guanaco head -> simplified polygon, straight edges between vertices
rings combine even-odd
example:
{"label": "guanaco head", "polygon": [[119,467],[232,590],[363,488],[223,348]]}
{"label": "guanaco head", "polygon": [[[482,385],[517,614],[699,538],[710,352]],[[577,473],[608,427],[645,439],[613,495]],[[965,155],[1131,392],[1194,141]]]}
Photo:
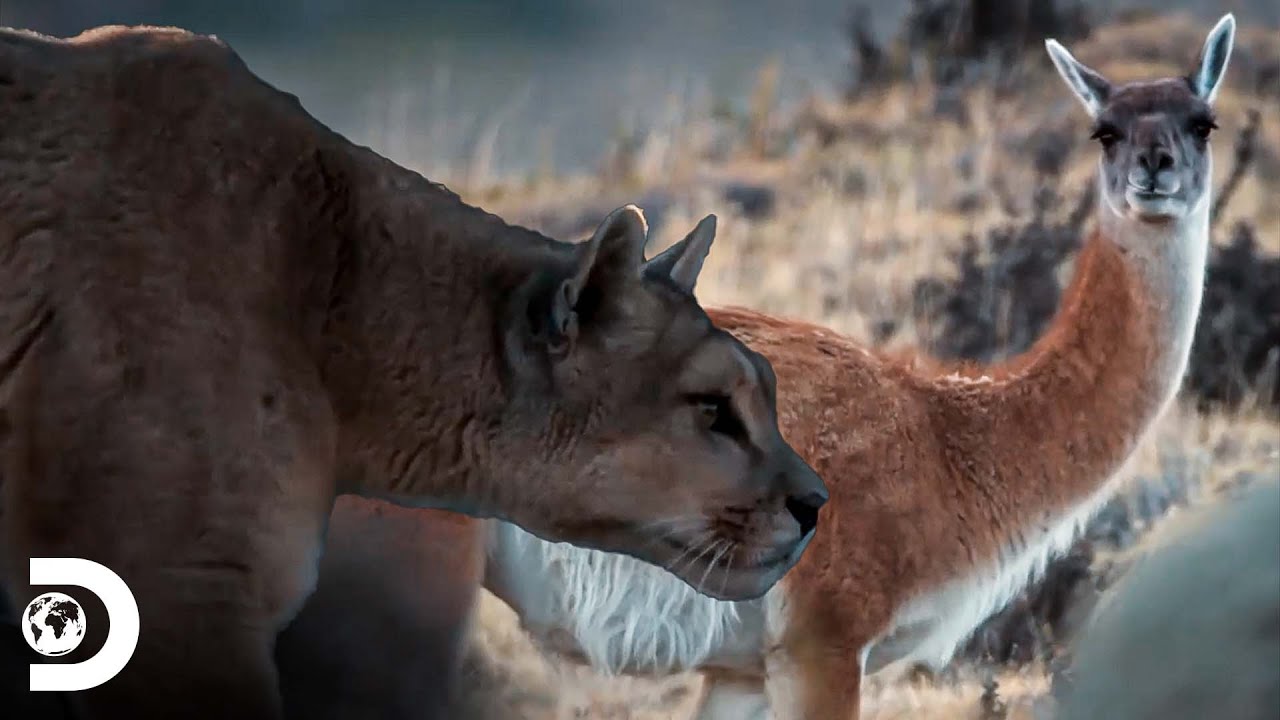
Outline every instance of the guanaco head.
{"label": "guanaco head", "polygon": [[1100,174],[1102,195],[1108,210],[1123,218],[1156,223],[1176,221],[1194,213],[1207,211],[1212,167],[1208,138],[1216,126],[1212,106],[1231,53],[1235,28],[1234,16],[1227,14],[1217,23],[1207,37],[1195,68],[1188,76],[1114,85],[1098,72],[1080,63],[1061,45],[1053,39],[1046,40],[1046,48],[1057,70],[1094,120],[1092,137],[1101,143]]}
{"label": "guanaco head", "polygon": [[823,481],[780,436],[775,409],[775,379],[769,362],[729,334],[713,325],[692,292],[715,235],[715,217],[708,216],[680,242],[645,263],[646,225],[640,212],[630,205],[613,212],[579,249],[572,267],[539,279],[515,297],[504,344],[510,376],[506,426],[522,431],[503,435],[504,471],[538,480],[520,484],[520,516],[504,517],[538,536],[632,556],[662,566],[710,596],[740,600],[763,594],[794,564],[815,530],[819,509],[828,497]]}

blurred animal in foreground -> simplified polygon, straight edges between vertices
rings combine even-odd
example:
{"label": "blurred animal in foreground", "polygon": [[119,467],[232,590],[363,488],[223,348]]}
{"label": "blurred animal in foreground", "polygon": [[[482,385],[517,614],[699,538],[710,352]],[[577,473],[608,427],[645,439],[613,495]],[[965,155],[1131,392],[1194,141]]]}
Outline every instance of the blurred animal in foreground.
{"label": "blurred animal in foreground", "polygon": [[1211,506],[1193,509],[1186,516],[1170,519],[1153,540],[1161,545],[1130,568],[1122,581],[1104,598],[1074,649],[1055,720],[1095,720],[1100,717],[1133,720],[1201,720],[1208,717],[1236,720],[1272,720],[1280,715],[1280,483],[1262,479],[1256,484]]}

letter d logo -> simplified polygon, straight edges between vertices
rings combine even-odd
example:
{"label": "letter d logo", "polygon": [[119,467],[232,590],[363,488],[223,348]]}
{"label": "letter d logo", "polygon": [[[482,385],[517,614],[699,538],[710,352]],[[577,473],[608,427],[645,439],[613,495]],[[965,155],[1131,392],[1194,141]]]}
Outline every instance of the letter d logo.
{"label": "letter d logo", "polygon": [[[133,594],[121,578],[103,565],[81,558],[30,558],[30,585],[72,585],[82,587],[99,597],[106,609],[110,625],[108,636],[99,652],[92,657],[75,664],[30,664],[30,691],[77,691],[93,688],[113,678],[126,666],[136,648],[140,627],[138,608]],[[84,638],[86,622],[82,608],[76,600],[61,593],[42,594],[29,603],[21,618],[23,635],[34,650],[48,656],[64,655],[75,649]]]}

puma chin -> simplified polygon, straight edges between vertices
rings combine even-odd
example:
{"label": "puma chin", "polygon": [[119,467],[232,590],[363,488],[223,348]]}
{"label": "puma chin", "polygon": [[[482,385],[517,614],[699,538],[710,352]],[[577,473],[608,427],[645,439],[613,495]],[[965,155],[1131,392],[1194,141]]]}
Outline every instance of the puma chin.
{"label": "puma chin", "polygon": [[730,545],[713,541],[699,544],[695,538],[669,537],[661,539],[658,564],[671,570],[679,570],[679,575],[698,592],[720,600],[731,600],[761,596],[790,570],[801,556],[813,536],[812,530],[802,535],[797,532],[780,532],[762,547],[759,543]]}
{"label": "puma chin", "polygon": [[[646,446],[617,452],[596,467],[603,477],[638,471],[635,464],[643,459],[657,478],[675,478],[674,483],[653,482],[652,491],[612,505],[606,520],[558,525],[556,535],[580,546],[585,538],[597,549],[626,554],[665,570],[701,594],[722,600],[739,601],[762,596],[797,563],[820,524],[819,514],[830,496],[820,477],[785,443],[753,429],[740,437],[757,436],[755,451],[748,453],[726,438],[722,442],[733,451],[703,456],[701,464],[691,447],[673,453]],[[768,423],[756,423],[750,401],[741,404],[741,425],[767,429]],[[673,442],[692,443],[699,441],[696,423],[678,433]],[[720,437],[710,433],[700,440],[722,445]],[[734,411],[726,405],[712,414],[721,418]],[[729,348],[745,357],[750,351],[737,343]],[[679,467],[666,465],[665,458],[685,458]],[[764,386],[773,388],[771,373],[760,375]],[[705,423],[707,407],[690,414]],[[703,493],[689,492],[692,486],[707,488]],[[769,458],[764,463],[750,458]]]}

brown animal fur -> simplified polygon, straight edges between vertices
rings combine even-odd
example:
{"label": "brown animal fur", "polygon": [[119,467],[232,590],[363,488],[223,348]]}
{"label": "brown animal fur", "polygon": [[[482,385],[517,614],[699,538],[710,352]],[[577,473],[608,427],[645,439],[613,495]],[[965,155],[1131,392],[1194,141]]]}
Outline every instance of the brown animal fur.
{"label": "brown animal fur", "polygon": [[[707,320],[691,293],[715,229],[708,221],[672,250],[644,264],[644,220],[634,207],[615,211],[586,244],[561,244],[463,204],[455,195],[328,131],[288,96],[261,82],[220,42],[172,29],[103,28],[66,41],[0,30],[0,483],[0,564],[13,607],[30,599],[25,559],[40,555],[94,559],[121,575],[138,599],[142,626],[137,651],[121,675],[78,696],[90,716],[274,718],[281,712],[270,645],[312,589],[334,494],[355,493],[503,518],[548,539],[567,540],[663,563],[680,554],[688,509],[743,518],[728,540],[770,556],[770,563],[721,568],[725,598],[758,597],[796,561],[808,539],[826,490],[778,433],[769,365]],[[715,429],[722,413],[736,422],[733,438]]]}
{"label": "brown animal fur", "polygon": [[[1208,240],[1211,104],[1225,70],[1234,34],[1234,20],[1226,15],[1210,33],[1190,76],[1114,86],[1051,41],[1046,44],[1060,72],[1094,118],[1094,135],[1102,144],[1099,223],[1077,259],[1074,279],[1048,332],[1026,354],[994,367],[951,371],[926,361],[913,366],[876,357],[824,328],[744,310],[711,311],[714,320],[770,359],[778,373],[780,417],[786,436],[832,485],[823,527],[802,560],[764,600],[764,620],[729,621],[732,634],[761,640],[756,662],[743,660],[741,648],[726,641],[722,654],[738,665],[724,669],[713,650],[694,662],[711,671],[733,670],[728,689],[741,695],[745,674],[757,673],[757,692],[779,720],[856,718],[862,673],[913,659],[942,664],[973,627],[1031,578],[1052,552],[1064,550],[1082,521],[1099,505],[1117,471],[1177,391],[1186,364],[1200,302]],[[538,601],[539,584],[554,594],[559,578],[520,574],[522,585],[496,587],[516,603]],[[717,717],[719,683],[713,674],[703,718]],[[641,609],[624,620],[628,627],[643,627]],[[588,627],[599,633],[611,625],[602,621]]]}
{"label": "brown animal fur", "polygon": [[[832,497],[825,523],[796,567],[779,584],[787,601],[787,630],[756,667],[710,669],[708,686],[760,692],[767,676],[788,686],[771,689],[770,696],[787,697],[795,715],[773,703],[779,718],[835,718],[839,709],[856,708],[863,648],[891,627],[895,611],[915,597],[989,561],[1028,525],[1096,488],[1099,476],[1109,476],[1132,448],[1145,424],[1133,408],[1151,405],[1141,399],[1163,391],[1143,371],[1159,354],[1159,307],[1141,293],[1121,252],[1103,237],[1094,236],[1077,262],[1079,268],[1054,327],[1027,355],[986,371],[991,381],[963,380],[886,362],[826,328],[737,308],[708,309],[715,321],[769,357],[778,374],[780,418],[787,437],[831,483]],[[362,642],[347,649],[350,655],[374,652]],[[449,577],[449,582],[470,586],[472,574]],[[441,521],[423,515],[424,525]]]}
{"label": "brown animal fur", "polygon": [[[791,622],[787,633],[760,667],[712,672],[712,682],[758,688],[766,675],[802,677],[801,687],[788,689],[809,712],[795,717],[836,717],[814,711],[857,706],[861,650],[891,625],[894,611],[919,594],[995,557],[1003,544],[1042,514],[1065,507],[1111,472],[1137,441],[1141,424],[1133,409],[1161,388],[1142,371],[1158,357],[1159,308],[1141,294],[1120,250],[1099,235],[1087,245],[1057,323],[1029,354],[987,371],[990,381],[964,380],[886,363],[845,338],[819,326],[771,317],[745,309],[709,309],[714,320],[768,356],[779,374],[780,418],[787,436],[831,482],[833,494],[825,524],[798,565],[783,580]],[[1019,386],[1016,393],[1001,391],[1013,381]],[[1066,401],[1080,411],[1065,414]],[[472,583],[470,574],[455,581]]]}
{"label": "brown animal fur", "polygon": [[837,717],[836,709],[856,707],[861,651],[892,626],[895,612],[915,598],[993,560],[1032,525],[1059,515],[1098,487],[1100,478],[1109,478],[1135,445],[1166,387],[1144,371],[1159,359],[1159,313],[1113,245],[1098,235],[1087,246],[1057,322],[1027,355],[986,371],[987,381],[921,375],[908,367],[888,365],[826,329],[743,310],[712,310],[715,320],[770,358],[778,372],[781,418],[786,435],[831,483],[832,497],[825,525],[800,563],[782,581],[790,620],[773,656],[765,652],[765,675],[775,661],[803,679],[794,691],[796,715],[776,707],[779,717]]}
{"label": "brown animal fur", "polygon": [[[1193,78],[1112,86],[1098,76],[1084,93],[1102,92],[1093,115],[1127,128],[1142,126],[1132,138],[1104,138],[1103,168],[1125,183],[1104,182],[1098,226],[1083,248],[1059,312],[1049,331],[1025,354],[995,367],[956,369],[923,359],[913,364],[880,358],[826,328],[742,309],[710,310],[713,320],[769,358],[777,373],[780,417],[786,437],[831,484],[831,500],[811,547],[793,570],[764,598],[718,614],[731,636],[721,647],[663,668],[653,657],[610,656],[612,669],[639,673],[698,668],[708,672],[708,693],[701,717],[750,717],[726,695],[757,695],[778,720],[856,719],[862,674],[910,659],[943,662],[965,634],[1033,575],[1052,552],[1061,549],[1110,488],[1110,481],[1179,388],[1198,309],[1208,235],[1210,161],[1207,143],[1189,141],[1226,65],[1234,24],[1227,18],[1213,30]],[[562,615],[554,628],[556,606],[592,614],[583,595],[559,606],[559,593],[572,591],[560,567],[575,562],[579,572],[609,562],[590,550],[559,552],[554,563],[525,567],[538,550],[508,557],[500,542],[485,583],[524,616],[535,605],[546,644],[591,640],[573,634],[577,618]],[[617,628],[643,634],[648,626],[682,622],[679,617],[652,618],[642,598],[634,607],[613,605],[588,628],[618,641]],[[663,593],[636,565],[630,579],[616,563],[598,578],[618,594],[650,597]],[[759,638],[757,651],[744,658],[741,638]],[[1149,162],[1167,151],[1172,162]],[[713,631],[689,625],[687,634]]]}

